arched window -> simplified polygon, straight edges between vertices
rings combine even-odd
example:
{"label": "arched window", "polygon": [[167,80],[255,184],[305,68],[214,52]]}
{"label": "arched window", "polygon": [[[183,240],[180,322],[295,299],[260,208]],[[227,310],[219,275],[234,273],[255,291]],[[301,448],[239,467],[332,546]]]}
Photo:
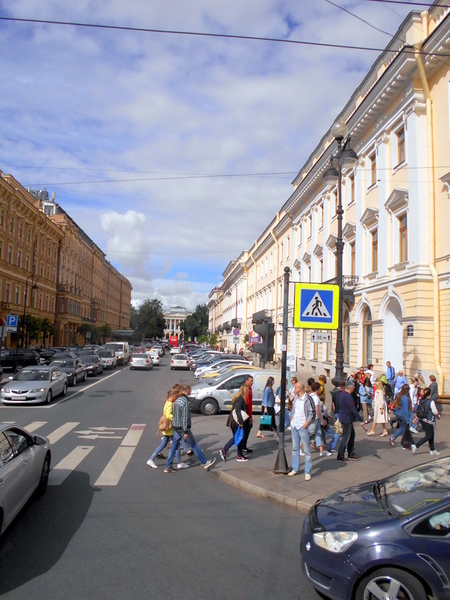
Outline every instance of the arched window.
{"label": "arched window", "polygon": [[370,308],[366,306],[363,316],[363,355],[362,360],[363,364],[373,363],[373,354],[372,350],[373,344],[372,316]]}

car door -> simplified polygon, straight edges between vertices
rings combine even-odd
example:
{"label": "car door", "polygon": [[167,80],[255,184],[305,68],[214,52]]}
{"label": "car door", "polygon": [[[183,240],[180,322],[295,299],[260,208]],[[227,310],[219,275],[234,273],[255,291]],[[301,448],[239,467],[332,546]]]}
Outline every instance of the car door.
{"label": "car door", "polygon": [[234,395],[245,381],[248,377],[248,373],[233,376],[228,380],[219,385],[217,389],[217,400],[218,400],[220,409],[223,410],[230,409],[232,404],[232,399]]}
{"label": "car door", "polygon": [[4,518],[3,529],[9,524],[24,505],[37,485],[39,479],[35,471],[33,446],[31,438],[16,428],[11,428],[0,434],[0,501],[4,510]]}
{"label": "car door", "polygon": [[53,396],[60,394],[63,390],[65,379],[63,372],[59,368],[55,367],[52,371],[51,376],[52,388],[53,392]]}

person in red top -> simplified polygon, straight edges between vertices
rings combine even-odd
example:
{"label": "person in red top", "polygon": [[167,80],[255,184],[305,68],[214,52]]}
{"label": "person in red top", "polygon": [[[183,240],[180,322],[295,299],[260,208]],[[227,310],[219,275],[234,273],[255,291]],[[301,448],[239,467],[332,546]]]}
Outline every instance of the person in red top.
{"label": "person in red top", "polygon": [[247,454],[252,453],[252,450],[247,447],[247,443],[251,428],[253,424],[252,411],[252,394],[253,376],[249,375],[247,379],[245,380],[244,385],[247,385],[249,388],[249,393],[245,399],[247,408],[247,413],[249,417],[244,424],[244,435],[242,443],[242,453]]}

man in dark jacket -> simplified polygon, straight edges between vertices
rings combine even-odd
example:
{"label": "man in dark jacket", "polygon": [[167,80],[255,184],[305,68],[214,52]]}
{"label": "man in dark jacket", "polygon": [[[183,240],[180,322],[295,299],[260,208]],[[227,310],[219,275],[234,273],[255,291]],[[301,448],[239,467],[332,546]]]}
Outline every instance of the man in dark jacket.
{"label": "man in dark jacket", "polygon": [[[354,421],[360,421],[363,428],[366,429],[363,419],[355,408],[353,399],[351,395],[354,389],[354,382],[348,381],[345,386],[345,391],[339,393],[339,419],[342,425],[343,431],[337,454],[337,460],[347,462],[349,459],[358,461],[360,457],[355,453],[355,432],[353,424]],[[346,447],[348,452],[348,458],[345,457],[345,451]]]}

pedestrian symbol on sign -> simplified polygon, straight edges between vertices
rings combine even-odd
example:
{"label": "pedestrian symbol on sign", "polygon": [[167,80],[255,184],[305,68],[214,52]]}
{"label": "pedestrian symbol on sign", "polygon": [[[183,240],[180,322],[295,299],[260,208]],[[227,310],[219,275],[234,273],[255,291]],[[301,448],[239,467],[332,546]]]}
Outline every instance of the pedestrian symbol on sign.
{"label": "pedestrian symbol on sign", "polygon": [[318,292],[316,292],[306,308],[302,313],[302,317],[320,317],[330,319],[330,314],[327,309]]}

